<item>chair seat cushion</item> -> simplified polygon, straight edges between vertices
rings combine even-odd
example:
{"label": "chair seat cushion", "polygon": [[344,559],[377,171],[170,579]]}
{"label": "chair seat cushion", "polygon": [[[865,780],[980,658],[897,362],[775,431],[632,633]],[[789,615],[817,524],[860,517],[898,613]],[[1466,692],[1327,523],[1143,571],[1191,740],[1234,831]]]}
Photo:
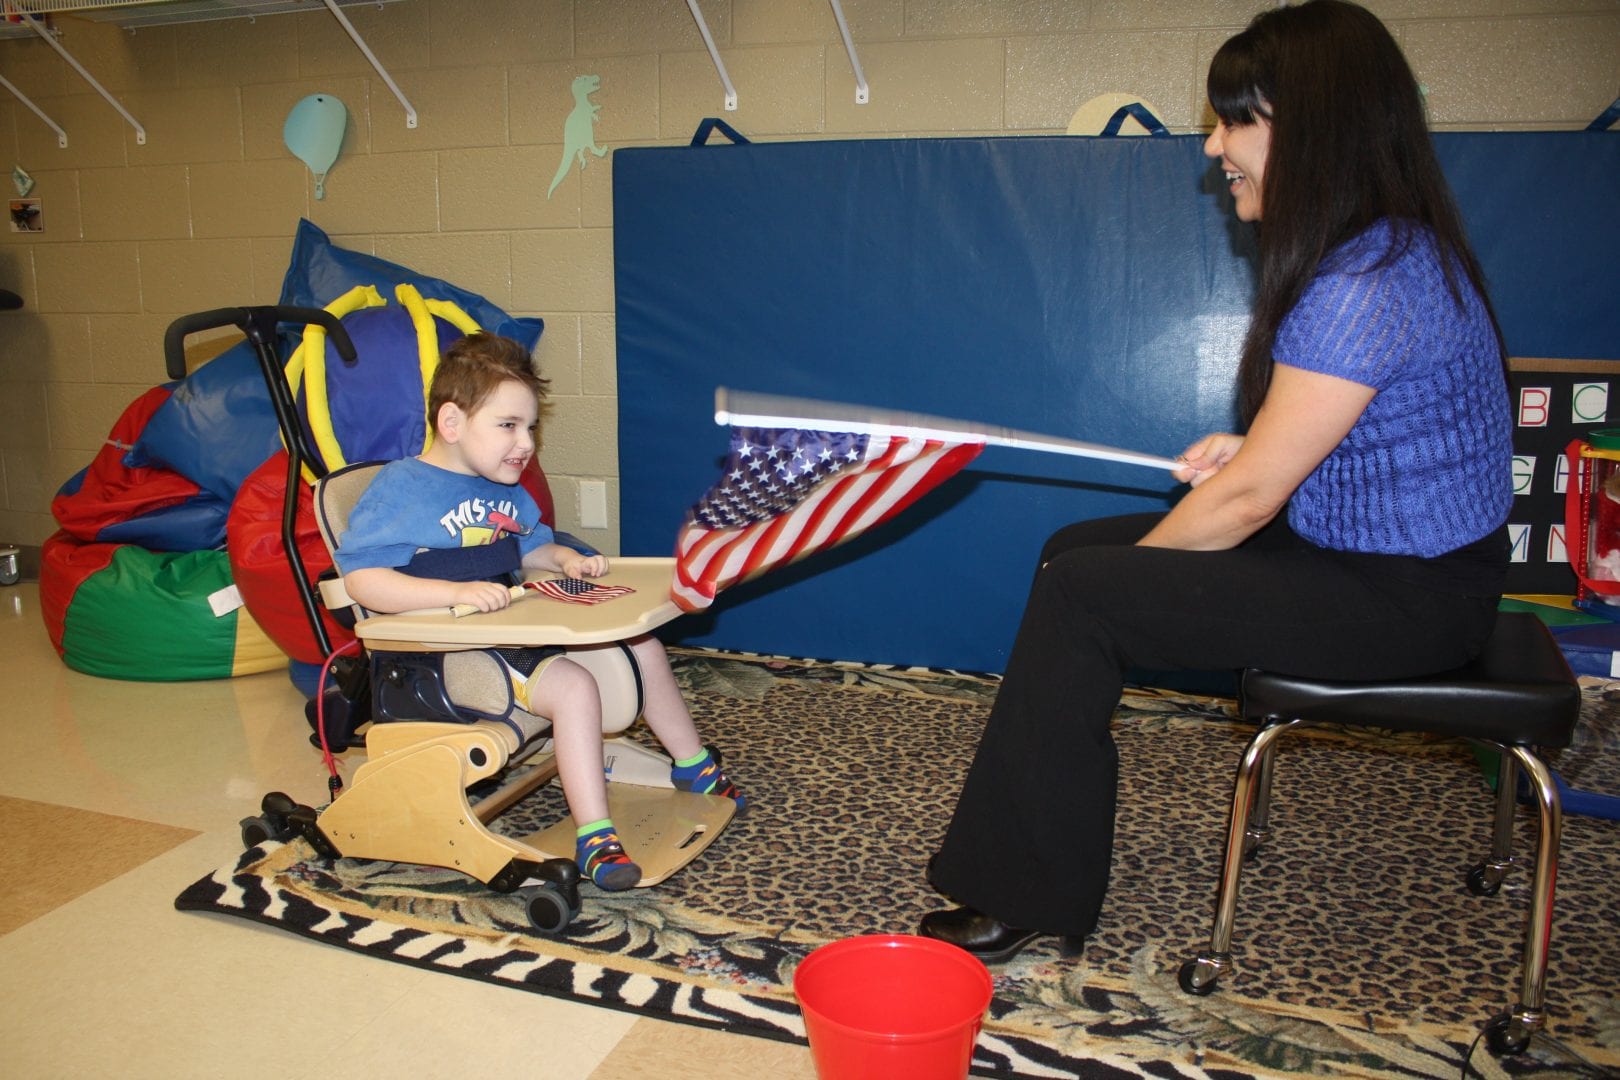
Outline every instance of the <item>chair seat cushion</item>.
{"label": "chair seat cushion", "polygon": [[1528,613],[1502,613],[1481,654],[1462,668],[1423,677],[1375,682],[1350,682],[1297,677],[1255,669],[1244,670],[1240,683],[1240,706],[1243,716],[1254,720],[1297,719],[1476,738],[1507,745],[1568,746],[1581,709],[1579,688],[1554,640],[1539,619]]}

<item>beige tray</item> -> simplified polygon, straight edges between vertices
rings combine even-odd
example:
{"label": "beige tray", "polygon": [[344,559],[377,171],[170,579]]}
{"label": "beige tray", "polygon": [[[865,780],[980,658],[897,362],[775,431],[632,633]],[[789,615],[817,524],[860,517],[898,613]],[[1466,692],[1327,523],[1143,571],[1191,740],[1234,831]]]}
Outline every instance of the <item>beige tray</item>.
{"label": "beige tray", "polygon": [[[369,645],[431,649],[499,645],[581,645],[623,640],[647,633],[682,613],[669,597],[675,562],[674,558],[630,557],[610,559],[609,574],[590,580],[597,584],[629,586],[637,592],[592,605],[566,603],[531,592],[502,610],[455,617],[448,609],[372,616],[358,622],[354,633]],[[532,580],[561,576],[542,572],[527,575]]]}

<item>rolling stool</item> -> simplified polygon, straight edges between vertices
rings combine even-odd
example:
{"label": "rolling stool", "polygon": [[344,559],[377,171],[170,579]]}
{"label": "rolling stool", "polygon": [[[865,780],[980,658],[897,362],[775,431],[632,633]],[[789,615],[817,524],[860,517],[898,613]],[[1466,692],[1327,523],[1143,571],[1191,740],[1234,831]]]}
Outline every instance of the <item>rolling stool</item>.
{"label": "rolling stool", "polygon": [[1500,751],[1492,855],[1468,871],[1466,885],[1475,895],[1494,895],[1512,864],[1512,832],[1520,766],[1539,809],[1539,831],[1528,925],[1524,938],[1520,1000],[1512,1010],[1492,1018],[1486,1026],[1487,1045],[1495,1055],[1521,1053],[1544,1021],[1542,1009],[1561,823],[1561,800],[1552,774],[1533,747],[1567,747],[1571,741],[1580,710],[1580,690],[1556,644],[1539,619],[1529,613],[1502,613],[1480,655],[1466,666],[1432,676],[1378,683],[1356,683],[1300,678],[1252,669],[1242,672],[1239,689],[1240,715],[1262,725],[1241,756],[1236,775],[1223,869],[1209,947],[1180,967],[1179,984],[1188,993],[1208,995],[1231,962],[1230,948],[1242,862],[1264,839],[1268,818],[1273,754],[1278,737],[1295,726],[1326,723],[1453,736],[1491,745]]}

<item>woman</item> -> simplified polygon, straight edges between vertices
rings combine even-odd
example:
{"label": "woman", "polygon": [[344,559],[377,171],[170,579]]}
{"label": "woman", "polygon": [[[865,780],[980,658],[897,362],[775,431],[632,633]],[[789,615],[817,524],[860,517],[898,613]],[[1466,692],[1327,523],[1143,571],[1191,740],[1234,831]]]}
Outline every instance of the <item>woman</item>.
{"label": "woman", "polygon": [[933,886],[962,906],[925,915],[921,933],[958,944],[989,962],[1005,961],[1042,933],[1082,937],[1095,927],[1107,891],[1118,761],[1108,725],[1127,669],[1265,668],[1310,677],[1370,680],[1418,675],[1461,665],[1477,652],[1492,629],[1509,553],[1511,423],[1501,334],[1428,135],[1420,90],[1396,43],[1374,15],[1341,0],[1313,0],[1263,13],[1218,51],[1208,75],[1208,96],[1218,123],[1204,149],[1225,170],[1238,219],[1261,223],[1259,288],[1239,367],[1239,403],[1247,434],[1213,434],[1188,447],[1176,477],[1192,487],[1171,511],[1071,524],[1046,543],[997,702],[930,874]]}

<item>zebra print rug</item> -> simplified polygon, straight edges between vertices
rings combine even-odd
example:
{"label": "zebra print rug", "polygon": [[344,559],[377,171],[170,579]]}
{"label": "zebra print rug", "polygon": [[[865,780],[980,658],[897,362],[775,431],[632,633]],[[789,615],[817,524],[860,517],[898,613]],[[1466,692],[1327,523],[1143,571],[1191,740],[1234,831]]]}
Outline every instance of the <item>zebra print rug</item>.
{"label": "zebra print rug", "polygon": [[[1115,719],[1122,772],[1115,866],[1101,926],[1077,957],[1041,941],[994,971],[996,993],[973,1061],[976,1076],[1110,1078],[1598,1076],[1620,1067],[1620,822],[1566,816],[1548,988],[1548,1027],[1525,1055],[1499,1062],[1474,1044],[1482,1022],[1515,1000],[1528,873],[1514,873],[1496,898],[1476,898],[1463,889],[1464,872],[1488,851],[1492,798],[1468,749],[1407,734],[1376,741],[1323,731],[1290,740],[1278,757],[1272,837],[1246,874],[1235,942],[1236,969],[1209,998],[1181,993],[1175,972],[1207,940],[1234,762],[1249,733],[1222,700],[1141,689],[1128,693]],[[719,745],[753,809],[685,871],[654,888],[613,895],[583,888],[583,913],[555,938],[532,931],[521,903],[450,871],[413,865],[317,858],[302,840],[261,845],[183,891],[175,906],[254,920],[376,957],[520,989],[773,1039],[805,1040],[790,981],[796,964],[815,946],[853,934],[911,932],[923,913],[943,903],[924,883],[924,866],[943,828],[997,684],[993,678],[705,652],[678,652],[675,666],[704,736]],[[1564,754],[1586,789],[1620,792],[1620,724],[1599,689],[1588,690],[1582,744]],[[547,787],[505,812],[492,826],[522,836],[563,815],[560,792]],[[1521,813],[1521,852],[1533,848],[1526,813]]]}

